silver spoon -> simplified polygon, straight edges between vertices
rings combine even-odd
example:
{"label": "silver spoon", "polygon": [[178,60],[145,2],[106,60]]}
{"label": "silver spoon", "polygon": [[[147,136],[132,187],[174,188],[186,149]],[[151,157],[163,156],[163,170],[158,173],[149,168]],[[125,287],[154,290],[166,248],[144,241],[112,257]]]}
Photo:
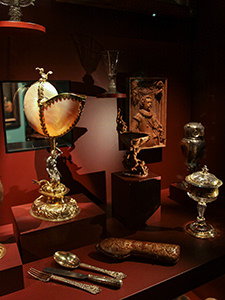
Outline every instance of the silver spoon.
{"label": "silver spoon", "polygon": [[80,267],[82,268],[91,270],[106,274],[112,277],[119,279],[124,279],[126,276],[127,275],[121,272],[112,271],[104,269],[94,266],[89,265],[84,263],[81,263],[80,260],[77,255],[74,254],[70,252],[62,251],[58,251],[56,252],[55,252],[53,257],[56,262],[60,265],[64,267],[74,269]]}

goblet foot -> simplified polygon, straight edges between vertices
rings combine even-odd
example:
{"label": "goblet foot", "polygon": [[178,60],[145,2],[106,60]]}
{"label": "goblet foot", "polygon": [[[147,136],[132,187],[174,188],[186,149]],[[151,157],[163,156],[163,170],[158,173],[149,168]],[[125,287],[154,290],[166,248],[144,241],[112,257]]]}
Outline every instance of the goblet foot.
{"label": "goblet foot", "polygon": [[48,197],[41,195],[33,202],[30,212],[30,214],[34,217],[42,220],[49,221],[57,222],[69,220],[74,218],[80,213],[80,209],[75,199],[72,198],[68,196],[64,196],[63,198],[53,199],[50,200],[49,197]]}
{"label": "goblet foot", "polygon": [[186,232],[193,236],[197,238],[204,239],[214,238],[217,234],[217,230],[210,224],[206,222],[202,222],[194,221],[194,222],[187,224],[185,227]]}
{"label": "goblet foot", "polygon": [[148,171],[147,167],[145,166],[146,168],[142,168],[135,171],[129,170],[123,172],[123,175],[129,177],[147,177],[148,175]]}
{"label": "goblet foot", "polygon": [[1,244],[0,245],[0,259],[4,256],[6,252],[6,248]]}

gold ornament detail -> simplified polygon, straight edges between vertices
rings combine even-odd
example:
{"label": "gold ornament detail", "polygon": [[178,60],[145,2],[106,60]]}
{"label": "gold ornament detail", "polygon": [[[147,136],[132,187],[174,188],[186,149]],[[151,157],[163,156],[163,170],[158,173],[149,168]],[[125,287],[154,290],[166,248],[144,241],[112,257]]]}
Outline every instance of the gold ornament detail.
{"label": "gold ornament detail", "polygon": [[44,179],[39,181],[35,180],[32,181],[40,186],[39,191],[40,195],[33,203],[30,212],[32,216],[42,220],[58,222],[68,220],[76,217],[80,213],[80,209],[75,199],[65,195],[70,191],[65,185],[60,182],[61,175],[57,168],[57,158],[61,155],[62,151],[56,147],[55,138],[50,138],[51,150],[51,155],[47,158],[46,163],[46,169],[50,177],[50,181]]}
{"label": "gold ornament detail", "polygon": [[6,253],[6,249],[1,243],[0,246],[0,260]]}
{"label": "gold ornament detail", "polygon": [[127,127],[126,123],[123,119],[121,114],[121,110],[119,108],[117,115],[117,120],[116,118],[117,126],[117,131],[122,142],[124,144],[129,148],[124,156],[123,162],[122,162],[124,166],[127,170],[124,174],[125,176],[136,177],[146,177],[148,174],[148,168],[144,161],[139,159],[137,156],[141,149],[140,150],[141,145],[145,143],[149,138],[148,134],[144,133],[135,132],[129,131],[127,131]]}

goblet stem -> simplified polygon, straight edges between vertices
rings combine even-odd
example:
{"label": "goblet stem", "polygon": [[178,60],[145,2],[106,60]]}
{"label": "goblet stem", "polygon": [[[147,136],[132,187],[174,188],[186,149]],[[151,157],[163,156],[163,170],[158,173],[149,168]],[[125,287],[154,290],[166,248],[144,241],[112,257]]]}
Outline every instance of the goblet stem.
{"label": "goblet stem", "polygon": [[108,92],[111,93],[116,93],[117,92],[116,87],[115,77],[109,77],[110,82],[108,88]]}
{"label": "goblet stem", "polygon": [[207,205],[204,201],[199,201],[197,207],[198,214],[197,221],[202,223],[206,220],[205,219],[204,215]]}
{"label": "goblet stem", "polygon": [[107,50],[103,52],[103,56],[104,60],[106,66],[109,79],[110,82],[108,88],[108,93],[117,93],[116,87],[116,83],[115,78],[116,77],[118,60],[119,52],[118,50]]}
{"label": "goblet stem", "polygon": [[54,149],[55,152],[56,146],[56,141],[55,137],[50,137],[50,143],[51,153]]}

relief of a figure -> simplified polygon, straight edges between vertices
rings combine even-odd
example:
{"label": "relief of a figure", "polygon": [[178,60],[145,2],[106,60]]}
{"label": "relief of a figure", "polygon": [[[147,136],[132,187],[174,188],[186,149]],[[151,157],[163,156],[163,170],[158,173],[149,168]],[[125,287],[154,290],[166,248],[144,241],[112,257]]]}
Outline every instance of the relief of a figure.
{"label": "relief of a figure", "polygon": [[166,104],[165,83],[161,80],[146,80],[131,78],[130,83],[130,131],[134,132],[138,132],[147,133],[149,137],[148,141],[141,148],[158,147],[164,147],[166,143]]}

